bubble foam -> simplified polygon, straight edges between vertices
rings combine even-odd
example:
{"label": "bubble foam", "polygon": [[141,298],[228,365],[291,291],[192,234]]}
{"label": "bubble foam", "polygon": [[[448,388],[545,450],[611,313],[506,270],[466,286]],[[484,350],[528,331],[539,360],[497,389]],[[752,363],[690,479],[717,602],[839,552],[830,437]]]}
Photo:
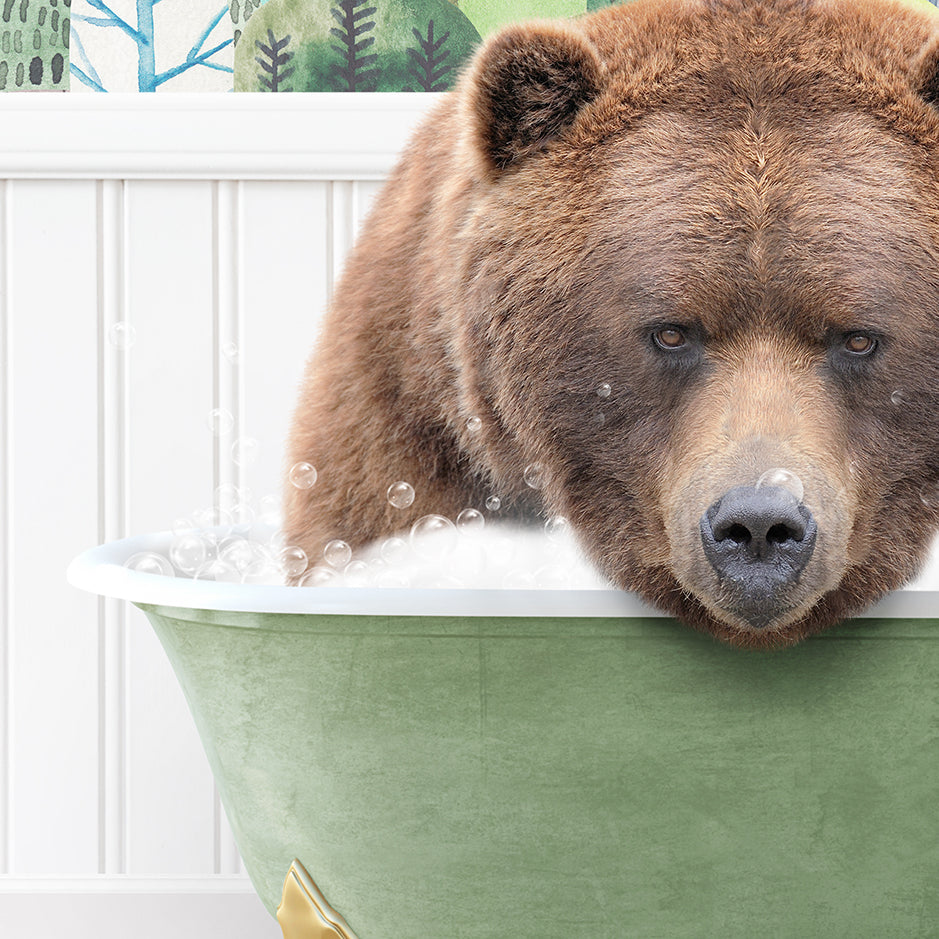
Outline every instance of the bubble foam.
{"label": "bubble foam", "polygon": [[796,474],[782,467],[777,467],[765,471],[758,479],[755,485],[757,489],[765,487],[776,487],[786,489],[801,503],[804,497],[804,485]]}

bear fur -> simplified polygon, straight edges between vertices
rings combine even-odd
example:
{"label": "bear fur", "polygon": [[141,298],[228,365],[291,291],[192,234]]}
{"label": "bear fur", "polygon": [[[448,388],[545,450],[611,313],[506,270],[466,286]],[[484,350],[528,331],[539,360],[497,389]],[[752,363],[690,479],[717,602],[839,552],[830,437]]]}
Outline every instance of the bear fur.
{"label": "bear fur", "polygon": [[[775,646],[794,642],[861,610],[914,575],[924,563],[939,517],[939,16],[901,0],[636,0],[570,21],[513,25],[485,41],[460,81],[418,129],[378,198],[344,269],[301,387],[286,462],[315,464],[320,478],[310,491],[285,486],[285,535],[315,559],[336,536],[358,549],[432,512],[451,517],[498,494],[503,520],[566,516],[590,558],[608,579],[685,622],[741,646]],[[781,466],[800,477],[805,496],[776,495],[814,522],[810,559],[770,597],[760,617],[705,555],[703,519],[736,487],[753,487],[762,473]],[[418,494],[410,509],[392,508],[384,493],[397,480],[410,481]],[[526,486],[523,472],[534,462],[543,470],[541,489]]]}

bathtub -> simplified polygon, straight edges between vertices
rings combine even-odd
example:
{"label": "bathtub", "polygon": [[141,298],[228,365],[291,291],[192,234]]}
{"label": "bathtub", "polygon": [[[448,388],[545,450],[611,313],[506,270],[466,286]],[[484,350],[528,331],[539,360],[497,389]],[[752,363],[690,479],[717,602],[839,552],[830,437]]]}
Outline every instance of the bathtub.
{"label": "bathtub", "polygon": [[900,590],[861,617],[786,651],[742,652],[697,634],[618,591],[383,590],[224,585],[138,573],[120,566],[138,550],[166,551],[170,533],[121,540],[87,551],[71,564],[67,579],[79,588],[132,601],[147,614],[175,669],[198,728],[249,875],[268,911],[279,917],[287,937],[350,939],[530,939],[716,936],[926,936],[939,926],[939,594],[929,590]]}

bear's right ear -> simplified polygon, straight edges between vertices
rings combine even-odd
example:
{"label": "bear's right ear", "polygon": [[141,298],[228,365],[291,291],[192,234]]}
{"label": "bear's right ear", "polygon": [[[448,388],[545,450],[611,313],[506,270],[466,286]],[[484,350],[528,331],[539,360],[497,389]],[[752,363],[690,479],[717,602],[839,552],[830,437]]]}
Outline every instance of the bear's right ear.
{"label": "bear's right ear", "polygon": [[935,107],[939,108],[939,34],[930,40],[917,57],[913,65],[913,83],[918,93],[929,103]]}
{"label": "bear's right ear", "polygon": [[508,27],[491,38],[479,51],[469,71],[464,92],[470,145],[481,160],[484,174],[492,178],[523,158],[541,149],[573,122],[580,109],[600,93],[605,70],[594,47],[576,30],[563,24],[546,21]]}

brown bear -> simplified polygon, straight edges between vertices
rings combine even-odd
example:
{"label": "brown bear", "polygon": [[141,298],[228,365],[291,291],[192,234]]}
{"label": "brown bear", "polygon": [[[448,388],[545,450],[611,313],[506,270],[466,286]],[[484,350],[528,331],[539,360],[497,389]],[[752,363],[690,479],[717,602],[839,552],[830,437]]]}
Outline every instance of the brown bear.
{"label": "brown bear", "polygon": [[[361,547],[431,512],[450,517],[497,494],[505,519],[567,518],[593,563],[612,581],[690,625],[742,646],[775,646],[793,642],[857,612],[910,578],[922,564],[939,521],[939,20],[927,7],[896,0],[637,0],[573,20],[507,27],[482,45],[457,87],[422,124],[379,197],[347,263],[304,380],[292,428],[287,465],[307,460],[320,470],[312,490],[286,486],[285,535],[316,558],[330,537]],[[411,482],[418,495],[409,510],[389,506],[385,490],[398,479]],[[540,489],[524,484],[525,468],[540,470]]]}

